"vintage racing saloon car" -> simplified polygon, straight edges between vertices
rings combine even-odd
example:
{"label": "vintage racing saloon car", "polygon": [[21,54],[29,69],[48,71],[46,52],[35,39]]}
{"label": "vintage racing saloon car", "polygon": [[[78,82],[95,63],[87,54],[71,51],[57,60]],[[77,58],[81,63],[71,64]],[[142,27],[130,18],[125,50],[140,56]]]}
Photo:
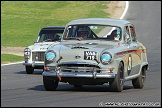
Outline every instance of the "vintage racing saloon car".
{"label": "vintage racing saloon car", "polygon": [[37,39],[37,40],[34,41],[34,45],[29,46],[24,49],[24,58],[25,62],[23,62],[23,66],[24,64],[26,69],[27,74],[32,74],[34,71],[34,69],[44,69],[44,55],[46,50],[50,45],[54,44],[54,45],[59,43],[60,39],[60,35],[61,37],[65,28],[65,26],[46,26],[48,27],[43,27],[39,32]]}
{"label": "vintage racing saloon car", "polygon": [[80,19],[69,22],[66,26],[63,36],[60,43],[56,45],[53,45],[48,48],[45,53],[45,57],[44,72],[42,73],[43,77],[43,82],[44,86],[47,91],[56,90],[59,82],[63,82],[68,83],[76,87],[80,87],[84,85],[101,85],[105,83],[109,84],[111,90],[114,91],[121,92],[124,86],[124,82],[128,80],[132,80],[132,85],[133,83],[134,88],[143,88],[146,76],[146,72],[148,69],[148,63],[147,58],[146,49],[144,45],[138,41],[135,33],[135,29],[133,24],[125,20],[112,19],[104,18],[88,18],[84,19]]}

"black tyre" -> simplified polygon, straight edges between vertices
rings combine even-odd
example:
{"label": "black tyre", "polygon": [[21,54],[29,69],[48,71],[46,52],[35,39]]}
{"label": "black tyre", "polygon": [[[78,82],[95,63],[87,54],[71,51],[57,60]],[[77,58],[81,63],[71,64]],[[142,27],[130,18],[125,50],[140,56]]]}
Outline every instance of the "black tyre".
{"label": "black tyre", "polygon": [[135,79],[132,80],[132,84],[134,88],[137,88],[142,89],[143,88],[146,77],[146,68],[142,68],[142,69],[139,76]]}
{"label": "black tyre", "polygon": [[34,70],[35,69],[31,66],[26,66],[26,70],[27,74],[33,74]]}
{"label": "black tyre", "polygon": [[124,71],[124,67],[122,62],[121,61],[118,68],[118,72],[114,80],[113,80],[109,82],[111,91],[120,92],[123,90],[124,84],[123,78],[124,74],[123,76]]}
{"label": "black tyre", "polygon": [[58,82],[60,81],[56,80],[48,79],[48,77],[44,76],[43,77],[43,81],[44,87],[46,90],[47,91],[55,91],[58,85]]}

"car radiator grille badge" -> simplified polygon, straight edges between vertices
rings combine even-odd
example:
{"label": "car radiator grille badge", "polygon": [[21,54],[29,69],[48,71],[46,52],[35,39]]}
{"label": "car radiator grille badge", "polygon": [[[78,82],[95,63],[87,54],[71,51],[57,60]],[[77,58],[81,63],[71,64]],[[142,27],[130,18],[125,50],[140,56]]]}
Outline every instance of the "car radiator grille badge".
{"label": "car radiator grille badge", "polygon": [[38,60],[38,57],[36,55],[35,59]]}
{"label": "car radiator grille badge", "polygon": [[81,58],[81,56],[77,55],[74,57],[77,59]]}

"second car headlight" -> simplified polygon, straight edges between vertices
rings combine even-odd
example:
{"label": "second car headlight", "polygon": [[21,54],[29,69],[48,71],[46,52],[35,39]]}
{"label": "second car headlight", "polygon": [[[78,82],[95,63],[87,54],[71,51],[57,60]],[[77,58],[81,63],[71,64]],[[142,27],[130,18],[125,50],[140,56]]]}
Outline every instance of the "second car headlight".
{"label": "second car headlight", "polygon": [[31,52],[32,51],[28,48],[25,48],[24,50],[24,54],[25,56],[29,56]]}
{"label": "second car headlight", "polygon": [[28,61],[30,57],[31,51],[29,48],[25,48],[24,51],[24,58],[26,62]]}
{"label": "second car headlight", "polygon": [[112,60],[112,55],[108,52],[103,52],[101,55],[101,60],[102,64],[107,65],[105,64],[109,64]]}
{"label": "second car headlight", "polygon": [[54,51],[50,50],[47,52],[46,51],[46,56],[45,54],[46,59],[50,61],[55,59],[56,57],[56,53]]}

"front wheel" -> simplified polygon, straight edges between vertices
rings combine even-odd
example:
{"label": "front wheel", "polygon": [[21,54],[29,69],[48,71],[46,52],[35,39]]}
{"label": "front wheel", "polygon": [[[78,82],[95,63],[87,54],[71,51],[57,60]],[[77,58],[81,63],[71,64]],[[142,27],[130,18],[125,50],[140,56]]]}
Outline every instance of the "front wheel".
{"label": "front wheel", "polygon": [[34,70],[34,67],[30,66],[26,66],[26,70],[27,74],[33,74]]}
{"label": "front wheel", "polygon": [[43,83],[46,90],[47,91],[55,91],[58,85],[58,81],[59,82],[57,79],[53,80],[55,79],[51,80],[53,79],[48,79],[48,77],[44,76],[43,77]]}
{"label": "front wheel", "polygon": [[139,76],[135,79],[132,80],[132,84],[134,88],[137,88],[142,89],[143,88],[146,77],[146,68],[142,68],[142,69]]}
{"label": "front wheel", "polygon": [[124,74],[123,76],[124,71],[124,67],[122,62],[121,61],[118,68],[118,72],[114,80],[109,82],[110,86],[110,89],[113,91],[117,92],[121,92],[123,90],[124,84],[123,78]]}

